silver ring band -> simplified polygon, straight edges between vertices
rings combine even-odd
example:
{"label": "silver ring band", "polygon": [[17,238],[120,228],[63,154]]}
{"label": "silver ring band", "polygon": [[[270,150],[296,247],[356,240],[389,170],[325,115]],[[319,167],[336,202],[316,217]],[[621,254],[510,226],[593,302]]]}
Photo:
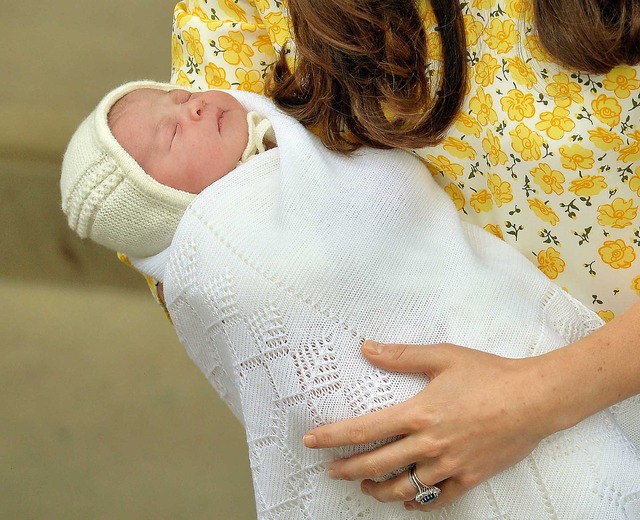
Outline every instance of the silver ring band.
{"label": "silver ring band", "polygon": [[409,480],[416,489],[417,493],[414,500],[423,505],[433,502],[439,495],[441,491],[437,486],[426,485],[417,477],[415,465],[412,465],[409,471]]}

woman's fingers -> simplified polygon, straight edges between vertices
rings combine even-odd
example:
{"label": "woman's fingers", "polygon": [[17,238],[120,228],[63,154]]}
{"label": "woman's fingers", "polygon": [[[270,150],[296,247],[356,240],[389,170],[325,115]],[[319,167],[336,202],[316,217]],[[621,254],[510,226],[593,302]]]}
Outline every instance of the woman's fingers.
{"label": "woman's fingers", "polygon": [[472,488],[465,486],[455,479],[449,478],[437,484],[441,491],[438,497],[431,503],[424,505],[419,503],[414,500],[415,494],[410,500],[405,502],[405,508],[409,510],[430,511],[444,507],[457,500]]}
{"label": "woman's fingers", "polygon": [[363,444],[396,436],[406,433],[400,420],[403,413],[403,402],[395,407],[377,411],[361,416],[322,426],[309,431],[305,435],[303,439],[304,445],[309,448],[329,448],[342,446]]}
{"label": "woman's fingers", "polygon": [[425,457],[425,452],[431,452],[431,448],[408,437],[389,443],[374,450],[335,461],[329,465],[328,470],[329,477],[334,479],[349,480],[370,479],[380,477],[421,460]]}
{"label": "woman's fingers", "polygon": [[[370,480],[364,480],[361,485],[361,489],[363,493],[371,496],[381,502],[392,502],[396,501],[413,502],[417,493],[417,489],[411,482],[409,478],[408,470],[395,477],[381,482],[377,482]],[[447,475],[437,472],[435,468],[423,464],[416,468],[416,476],[426,485],[436,485],[440,488],[440,482],[446,483]],[[436,501],[440,500],[439,496]]]}
{"label": "woman's fingers", "polygon": [[375,482],[371,480],[364,480],[361,484],[361,490],[364,494],[369,495],[381,502],[412,501],[416,494],[416,490],[409,480],[407,471],[391,479],[381,482]]}
{"label": "woman's fingers", "polygon": [[[345,420],[313,429],[306,434],[303,441],[307,448],[328,448],[341,446],[362,444],[408,433],[415,421],[408,417],[410,400],[390,408],[378,411],[359,417]],[[456,355],[456,350],[447,344],[423,346],[392,344],[384,345],[369,341],[363,343],[362,352],[373,363],[382,368],[394,371],[426,373],[429,377],[433,377],[450,365],[452,357]]]}

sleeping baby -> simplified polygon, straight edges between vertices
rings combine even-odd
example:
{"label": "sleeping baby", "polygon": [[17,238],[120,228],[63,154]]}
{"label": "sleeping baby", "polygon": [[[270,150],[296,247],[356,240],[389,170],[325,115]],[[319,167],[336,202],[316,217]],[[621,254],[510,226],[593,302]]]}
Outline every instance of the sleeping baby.
{"label": "sleeping baby", "polygon": [[109,248],[126,253],[140,271],[162,282],[168,311],[186,351],[246,428],[258,518],[321,519],[488,518],[639,518],[640,457],[608,410],[546,439],[522,462],[488,480],[442,511],[412,514],[396,504],[382,504],[360,493],[359,483],[329,480],[324,469],[336,457],[373,448],[369,445],[335,450],[307,450],[302,443],[303,434],[313,427],[377,410],[408,399],[429,383],[424,375],[388,373],[366,362],[359,349],[364,338],[386,343],[453,343],[508,357],[535,356],[577,340],[602,325],[598,317],[551,282],[517,251],[482,229],[460,221],[456,209],[419,160],[407,151],[362,149],[348,156],[326,150],[314,135],[261,96],[243,92],[181,90],[167,84],[134,81],[110,92],[75,132],[64,158],[61,183],[63,209],[73,230]]}

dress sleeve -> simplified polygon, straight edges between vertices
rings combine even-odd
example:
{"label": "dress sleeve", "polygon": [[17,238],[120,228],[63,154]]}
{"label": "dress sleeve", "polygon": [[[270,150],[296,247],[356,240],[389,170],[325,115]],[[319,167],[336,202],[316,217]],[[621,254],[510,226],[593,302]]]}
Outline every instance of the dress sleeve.
{"label": "dress sleeve", "polygon": [[174,10],[173,27],[171,39],[172,59],[171,82],[177,85],[189,85],[197,89],[237,89],[263,94],[265,85],[265,78],[279,51],[290,35],[288,19],[279,0],[185,0],[177,4]]}

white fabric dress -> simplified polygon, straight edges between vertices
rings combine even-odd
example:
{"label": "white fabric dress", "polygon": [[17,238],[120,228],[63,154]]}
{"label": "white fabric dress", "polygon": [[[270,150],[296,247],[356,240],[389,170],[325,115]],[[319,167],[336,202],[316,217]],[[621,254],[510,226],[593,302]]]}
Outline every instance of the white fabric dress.
{"label": "white fabric dress", "polygon": [[458,520],[499,519],[609,519],[640,518],[640,459],[633,442],[626,437],[609,410],[546,439],[522,462],[479,486],[450,507],[431,514],[406,512],[400,503],[382,504],[360,493],[358,483],[329,480],[325,473],[327,462],[358,450],[309,450],[302,446],[302,435],[311,427],[376,410],[408,399],[428,383],[423,376],[388,373],[369,364],[359,353],[362,339],[422,344],[450,342],[509,357],[537,355],[575,340],[601,325],[599,318],[552,283],[517,252],[484,230],[461,222],[454,207],[418,159],[403,151],[362,150],[349,158],[326,150],[312,134],[278,111],[266,99],[241,92],[233,93],[245,106],[266,116],[273,123],[278,147],[261,153],[206,189],[189,205],[169,249],[154,261],[163,267],[150,273],[163,280],[167,305],[177,332],[188,353],[246,428],[259,519],[356,519],[452,518]]}

